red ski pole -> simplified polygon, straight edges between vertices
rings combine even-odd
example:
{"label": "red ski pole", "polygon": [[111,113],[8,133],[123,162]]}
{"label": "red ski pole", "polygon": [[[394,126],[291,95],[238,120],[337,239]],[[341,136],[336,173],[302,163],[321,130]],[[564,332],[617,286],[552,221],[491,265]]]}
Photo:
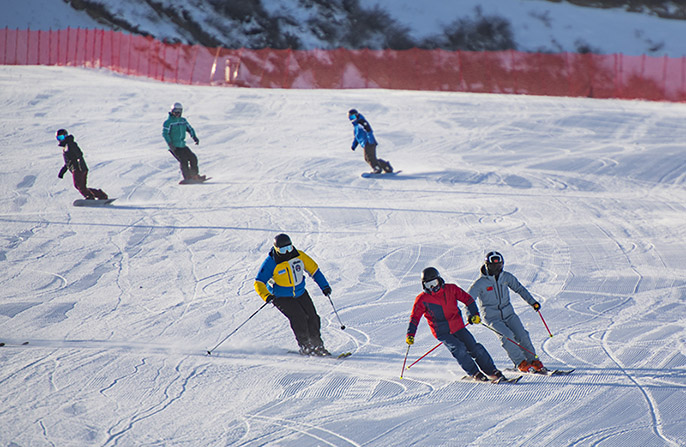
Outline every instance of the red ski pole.
{"label": "red ski pole", "polygon": [[481,325],[489,329],[501,337],[505,337],[507,340],[513,343],[522,349],[526,351],[535,356],[535,359],[539,357],[533,352],[525,348],[521,345],[508,337],[505,336],[493,328],[483,323],[481,323]]}
{"label": "red ski pole", "polygon": [[400,379],[403,379],[403,375],[405,370],[405,367],[409,352],[411,345],[408,345],[404,360],[402,370],[400,375]]}
{"label": "red ski pole", "polygon": [[410,367],[417,363],[429,354],[443,344],[441,342],[427,352],[407,367],[407,369],[412,368]]}
{"label": "red ski pole", "polygon": [[545,327],[548,332],[550,337],[553,337],[553,335],[549,329],[548,326],[545,321],[540,311],[541,310],[537,310],[537,312],[539,315]]}

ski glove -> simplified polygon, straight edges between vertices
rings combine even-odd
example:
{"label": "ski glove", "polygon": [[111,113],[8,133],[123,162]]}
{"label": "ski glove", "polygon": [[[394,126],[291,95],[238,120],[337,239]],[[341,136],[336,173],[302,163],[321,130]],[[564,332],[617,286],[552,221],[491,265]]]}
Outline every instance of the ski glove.
{"label": "ski glove", "polygon": [[481,319],[479,314],[477,314],[469,316],[469,322],[472,324],[479,324],[481,323]]}
{"label": "ski glove", "polygon": [[199,140],[196,136],[194,139],[195,144],[197,145],[199,144]]}
{"label": "ski glove", "polygon": [[535,311],[539,311],[541,307],[540,303],[536,302],[535,302],[532,306]]}
{"label": "ski glove", "polygon": [[332,290],[330,286],[327,286],[322,289],[322,293],[326,296],[329,296],[331,294]]}
{"label": "ski glove", "polygon": [[414,336],[408,335],[406,339],[406,343],[409,345],[415,344],[414,343]]}
{"label": "ski glove", "polygon": [[64,175],[67,171],[68,169],[66,165],[62,167],[58,174],[58,178],[62,179]]}
{"label": "ski glove", "polygon": [[265,298],[265,302],[267,303],[271,303],[274,299],[275,298],[274,295],[270,294]]}

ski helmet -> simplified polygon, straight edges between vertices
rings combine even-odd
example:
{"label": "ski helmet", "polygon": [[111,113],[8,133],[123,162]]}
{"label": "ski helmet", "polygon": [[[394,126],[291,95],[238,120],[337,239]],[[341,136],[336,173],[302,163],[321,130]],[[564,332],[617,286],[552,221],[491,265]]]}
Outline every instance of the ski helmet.
{"label": "ski helmet", "polygon": [[348,114],[349,120],[353,121],[359,118],[359,112],[355,109],[353,108],[348,111]]}
{"label": "ski helmet", "polygon": [[277,235],[274,239],[274,247],[277,252],[281,254],[285,254],[293,250],[293,246],[290,237],[286,234],[281,233]]}
{"label": "ski helmet", "polygon": [[502,272],[504,263],[504,258],[499,252],[495,251],[491,251],[486,254],[485,260],[485,264],[488,274],[492,276],[495,276]]}
{"label": "ski helmet", "polygon": [[59,141],[63,141],[66,137],[68,134],[67,130],[65,129],[59,129],[56,133],[56,139]]}
{"label": "ski helmet", "polygon": [[183,111],[183,107],[181,103],[179,102],[175,102],[171,107],[171,113],[176,116],[181,116],[181,115]]}
{"label": "ski helmet", "polygon": [[437,269],[433,267],[426,267],[422,272],[421,277],[423,289],[428,293],[434,293],[438,291],[442,288],[445,283],[443,279],[440,275]]}

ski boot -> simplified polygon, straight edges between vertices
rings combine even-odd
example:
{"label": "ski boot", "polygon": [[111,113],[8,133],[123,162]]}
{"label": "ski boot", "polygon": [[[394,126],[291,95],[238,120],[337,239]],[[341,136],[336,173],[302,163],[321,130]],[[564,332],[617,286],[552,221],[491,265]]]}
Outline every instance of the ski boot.
{"label": "ski boot", "polygon": [[489,381],[489,378],[484,374],[480,371],[473,375],[472,374],[472,378],[476,381],[487,382]]}

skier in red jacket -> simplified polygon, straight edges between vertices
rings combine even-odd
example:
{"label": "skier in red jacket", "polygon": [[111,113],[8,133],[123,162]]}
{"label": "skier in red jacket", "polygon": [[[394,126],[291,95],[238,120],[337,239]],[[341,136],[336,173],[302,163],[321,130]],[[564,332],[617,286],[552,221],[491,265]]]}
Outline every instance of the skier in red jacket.
{"label": "skier in red jacket", "polygon": [[469,322],[473,324],[480,324],[480,317],[477,305],[471,296],[455,284],[446,284],[435,267],[428,267],[422,271],[422,284],[424,291],[417,296],[415,300],[408,328],[406,341],[408,345],[412,345],[421,317],[425,316],[434,336],[445,345],[464,370],[476,380],[483,381],[503,379],[502,374],[495,366],[492,358],[483,346],[477,342],[465,326],[460,310],[457,304],[458,300],[468,307],[469,315]]}

